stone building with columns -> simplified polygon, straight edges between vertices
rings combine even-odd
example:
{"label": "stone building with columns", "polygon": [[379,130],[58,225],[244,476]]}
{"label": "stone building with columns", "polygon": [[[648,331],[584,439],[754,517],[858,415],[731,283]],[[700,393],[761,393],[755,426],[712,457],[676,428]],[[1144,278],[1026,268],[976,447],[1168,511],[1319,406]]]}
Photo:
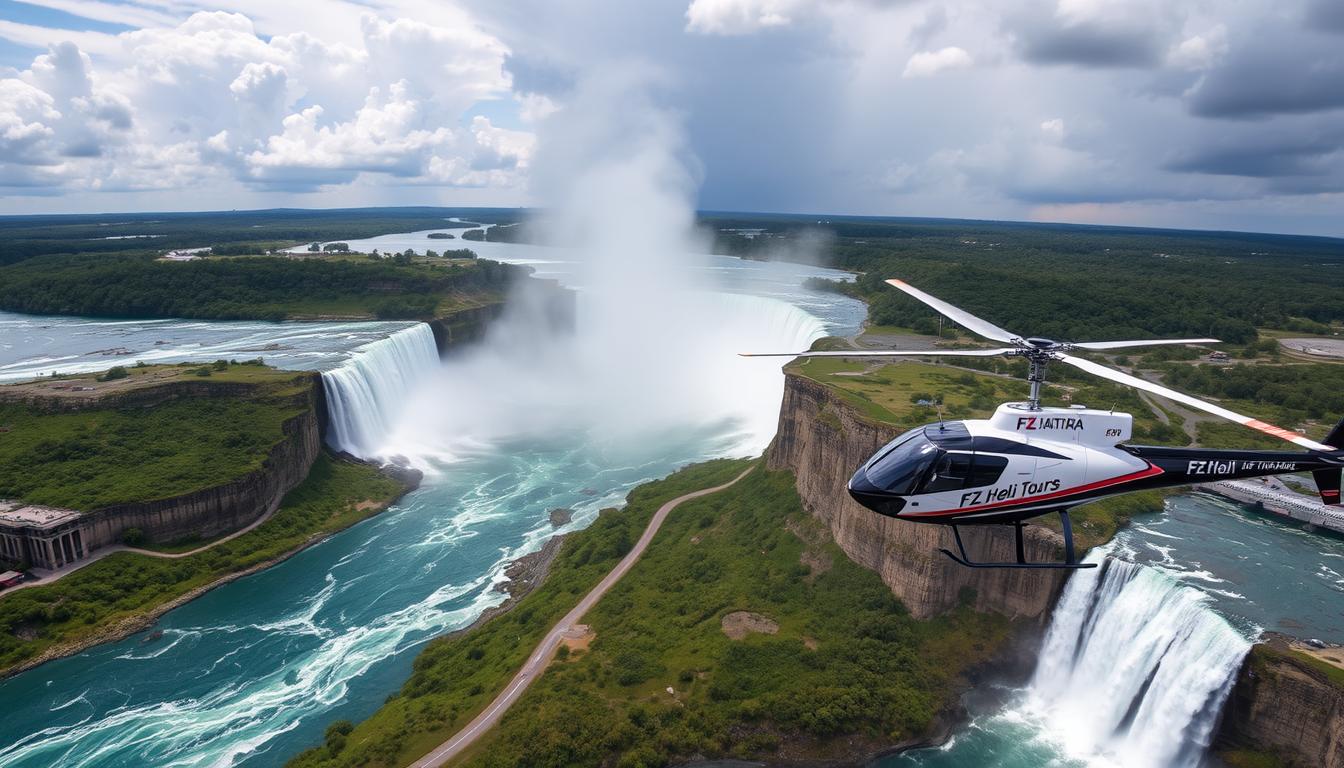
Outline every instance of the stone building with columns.
{"label": "stone building with columns", "polygon": [[25,563],[32,567],[53,570],[87,557],[90,549],[83,515],[78,511],[17,502],[0,500],[0,558],[16,563]]}

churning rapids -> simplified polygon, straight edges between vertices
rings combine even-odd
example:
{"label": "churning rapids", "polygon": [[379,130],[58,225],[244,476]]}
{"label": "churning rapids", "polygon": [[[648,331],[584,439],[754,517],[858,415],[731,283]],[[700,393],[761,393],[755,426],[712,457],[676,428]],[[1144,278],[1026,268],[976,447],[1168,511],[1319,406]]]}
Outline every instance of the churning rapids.
{"label": "churning rapids", "polygon": [[[682,297],[676,320],[605,339],[609,347],[575,346],[505,322],[483,344],[440,363],[427,325],[400,323],[303,324],[99,321],[0,314],[0,381],[52,370],[98,370],[123,359],[160,361],[262,356],[283,367],[321,370],[328,395],[330,445],[357,455],[407,460],[427,473],[423,486],[388,511],[259,574],[222,587],[160,619],[158,640],[135,637],[52,663],[1,683],[0,766],[274,766],[320,739],[326,723],[366,717],[407,678],[417,648],[433,636],[464,626],[503,597],[496,589],[506,563],[557,534],[582,527],[637,485],[696,459],[759,453],[773,433],[782,382],[777,365],[735,359],[738,350],[802,348],[820,335],[853,333],[865,311],[857,302],[800,288],[809,275],[840,276],[826,270],[722,258],[701,265],[715,290]],[[1197,493],[1168,500],[1165,514],[1139,519],[1108,548],[1115,560],[1072,578],[1051,621],[1037,670],[1026,686],[978,714],[945,745],[879,760],[881,766],[1029,768],[1033,767],[1198,765],[1249,639],[1294,617],[1311,636],[1344,639],[1334,610],[1344,579],[1319,563],[1344,556],[1344,545],[1287,528]],[[472,243],[486,257],[534,265],[540,275],[584,288],[565,253],[503,244]],[[436,246],[422,232],[351,244],[388,250]],[[628,377],[591,378],[606,366],[649,371],[631,398]],[[597,316],[580,295],[576,335],[611,316]],[[575,511],[572,523],[553,531],[546,512],[561,506]],[[565,407],[578,399],[603,405],[592,413]],[[1307,585],[1293,577],[1303,569],[1321,569]],[[599,390],[575,399],[576,386]]]}
{"label": "churning rapids", "polygon": [[[0,352],[4,372],[107,367],[109,358],[170,360],[262,356],[281,365],[321,369],[329,396],[330,444],[365,457],[401,457],[426,471],[423,486],[389,510],[254,576],[225,585],[161,618],[157,640],[140,635],[45,665],[1,683],[0,766],[275,766],[320,739],[333,719],[364,719],[401,686],[422,643],[467,624],[504,597],[497,589],[507,562],[539,547],[550,536],[587,525],[602,507],[620,505],[629,489],[695,460],[760,453],[773,433],[782,386],[778,362],[736,358],[741,349],[803,349],[821,335],[854,333],[865,311],[858,301],[802,289],[808,275],[844,276],[828,270],[717,259],[708,268],[711,289],[685,296],[676,321],[654,329],[626,323],[640,338],[614,338],[623,348],[595,349],[557,339],[527,338],[534,329],[502,322],[489,339],[440,363],[426,325],[382,323],[377,341],[344,324],[118,323],[4,315],[14,338],[41,341]],[[578,386],[595,388],[598,411],[557,416]],[[556,532],[546,513],[558,507],[573,509],[573,521]],[[605,377],[617,386],[648,387],[643,396],[603,391]],[[622,365],[656,374],[657,380],[615,376]],[[575,337],[592,319],[581,291]],[[543,268],[564,280],[563,263]]]}

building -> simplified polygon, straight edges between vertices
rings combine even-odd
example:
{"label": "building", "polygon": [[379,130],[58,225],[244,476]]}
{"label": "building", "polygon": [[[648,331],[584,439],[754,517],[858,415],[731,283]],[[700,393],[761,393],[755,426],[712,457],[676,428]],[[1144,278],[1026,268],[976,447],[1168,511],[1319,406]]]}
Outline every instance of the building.
{"label": "building", "polygon": [[82,515],[78,511],[0,500],[0,558],[38,568],[55,569],[87,557],[89,553]]}

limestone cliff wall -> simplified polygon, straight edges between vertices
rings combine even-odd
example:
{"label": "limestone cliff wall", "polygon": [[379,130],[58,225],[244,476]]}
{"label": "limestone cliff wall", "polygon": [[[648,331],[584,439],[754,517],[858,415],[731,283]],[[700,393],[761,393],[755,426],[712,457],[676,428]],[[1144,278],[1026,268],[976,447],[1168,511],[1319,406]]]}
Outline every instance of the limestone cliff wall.
{"label": "limestone cliff wall", "polygon": [[1332,682],[1325,672],[1283,650],[1279,639],[1271,639],[1270,643],[1256,645],[1248,655],[1224,709],[1216,741],[1218,747],[1225,749],[1248,749],[1275,754],[1284,765],[1305,768],[1344,768],[1344,687]]}
{"label": "limestone cliff wall", "polygon": [[[169,542],[190,538],[210,538],[231,532],[247,525],[278,504],[285,494],[304,480],[322,448],[317,408],[311,407],[283,423],[283,440],[271,448],[261,467],[225,484],[166,499],[115,505],[89,512],[80,518],[87,547],[94,548],[118,542],[126,528],[140,528],[152,542]],[[318,387],[314,378],[314,402]]]}
{"label": "limestone cliff wall", "polygon": [[[873,513],[850,499],[845,489],[850,475],[877,450],[899,434],[899,428],[869,420],[826,387],[802,376],[787,374],[777,435],[766,455],[770,469],[788,469],[796,475],[798,491],[807,510],[828,525],[836,543],[856,562],[877,572],[916,617],[931,617],[954,608],[965,589],[974,590],[974,609],[1044,621],[1066,577],[1063,570],[970,569],[955,564],[937,550],[954,547],[951,531],[943,526],[900,521]],[[1002,526],[962,529],[968,550],[981,560],[1012,561],[1015,557],[1012,530]],[[1056,532],[1037,526],[1028,526],[1026,540],[1027,559],[1050,560],[1059,558],[1063,540]]]}

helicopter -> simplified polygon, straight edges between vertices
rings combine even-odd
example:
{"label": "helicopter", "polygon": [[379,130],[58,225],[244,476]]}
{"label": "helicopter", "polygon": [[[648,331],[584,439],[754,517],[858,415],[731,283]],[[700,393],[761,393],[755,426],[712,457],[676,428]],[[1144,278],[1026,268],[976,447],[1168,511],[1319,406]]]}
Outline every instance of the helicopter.
{"label": "helicopter", "polygon": [[[1211,338],[1067,342],[1012,333],[895,278],[885,282],[920,301],[972,333],[1008,346],[984,349],[809,351],[789,353],[747,353],[743,356],[838,357],[1023,357],[1028,363],[1029,399],[999,405],[990,418],[943,421],[909,430],[887,444],[857,469],[847,484],[848,494],[863,506],[879,514],[906,521],[950,525],[958,551],[939,550],[960,565],[975,568],[1091,568],[1097,564],[1079,562],[1075,551],[1069,509],[1082,503],[1134,491],[1212,481],[1311,471],[1324,504],[1339,505],[1344,449],[1344,420],[1320,443],[1295,432],[1241,414],[1073,354],[1074,350],[1108,350],[1156,345],[1219,343]],[[1055,361],[1223,418],[1294,444],[1306,451],[1233,450],[1130,445],[1133,421],[1131,414],[1076,405],[1065,407],[1041,406],[1041,396],[1048,365]],[[992,524],[1013,525],[1017,559],[1013,562],[979,562],[968,556],[959,527]],[[1028,562],[1025,557],[1023,521],[1053,513],[1059,514],[1065,549],[1063,562]]]}

